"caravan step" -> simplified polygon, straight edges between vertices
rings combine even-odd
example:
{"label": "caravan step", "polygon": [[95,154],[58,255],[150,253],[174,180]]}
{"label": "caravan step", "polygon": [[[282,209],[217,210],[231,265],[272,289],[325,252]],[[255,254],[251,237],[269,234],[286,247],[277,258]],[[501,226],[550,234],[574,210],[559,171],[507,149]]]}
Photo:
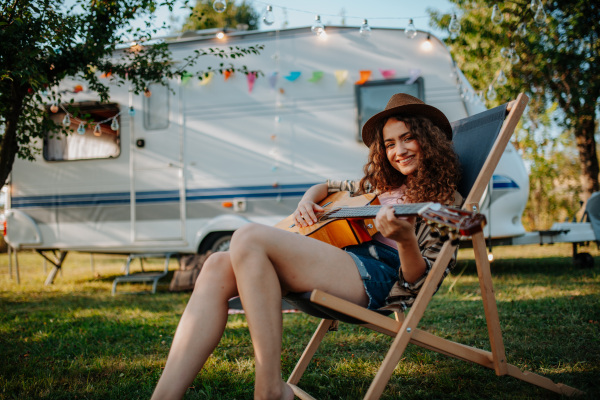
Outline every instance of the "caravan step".
{"label": "caravan step", "polygon": [[[177,257],[176,253],[142,253],[138,254],[129,254],[125,268],[125,275],[117,277],[113,282],[112,295],[115,295],[116,289],[118,283],[126,282],[130,283],[135,282],[146,283],[151,282],[153,283],[152,290],[152,294],[155,294],[158,281],[167,275],[169,271],[169,262],[172,257]],[[142,260],[146,258],[165,258],[164,271],[148,272],[143,271],[143,267]],[[136,259],[140,259],[142,271],[137,273],[130,273],[130,268],[132,260]]]}

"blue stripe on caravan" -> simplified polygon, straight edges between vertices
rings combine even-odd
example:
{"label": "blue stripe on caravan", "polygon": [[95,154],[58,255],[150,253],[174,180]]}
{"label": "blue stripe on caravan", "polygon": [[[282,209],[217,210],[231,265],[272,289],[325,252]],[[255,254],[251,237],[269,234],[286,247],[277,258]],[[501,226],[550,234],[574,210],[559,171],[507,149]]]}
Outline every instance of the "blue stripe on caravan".
{"label": "blue stripe on caravan", "polygon": [[492,180],[492,188],[495,189],[519,189],[519,185],[511,178],[506,176],[498,175],[493,175]]}
{"label": "blue stripe on caravan", "polygon": [[[130,192],[116,192],[114,193],[103,193],[35,196],[12,197],[11,202],[12,208],[31,208],[81,206],[92,206],[122,204],[130,204]],[[186,201],[228,199],[238,197],[262,198],[300,196],[313,184],[289,184],[291,185],[269,186],[265,185],[255,186],[197,189],[187,189],[186,194]],[[145,204],[152,203],[158,203],[175,202],[180,200],[179,190],[168,190],[166,191],[152,191],[136,192],[136,202]]]}

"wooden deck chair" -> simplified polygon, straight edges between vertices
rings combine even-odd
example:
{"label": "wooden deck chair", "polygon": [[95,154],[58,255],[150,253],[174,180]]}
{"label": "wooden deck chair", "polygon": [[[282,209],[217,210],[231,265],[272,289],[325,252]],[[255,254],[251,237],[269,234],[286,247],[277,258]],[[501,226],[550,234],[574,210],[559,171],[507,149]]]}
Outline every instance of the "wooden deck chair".
{"label": "wooden deck chair", "polygon": [[[409,342],[422,347],[456,358],[476,363],[494,370],[497,375],[508,375],[561,394],[570,395],[581,394],[578,390],[562,384],[556,384],[547,378],[530,372],[523,372],[513,365],[507,363],[501,331],[484,236],[480,231],[472,235],[472,240],[490,342],[491,351],[486,351],[447,340],[421,330],[418,326],[456,248],[452,241],[446,241],[423,286],[408,314],[396,313],[396,320],[376,311],[372,311],[318,290],[307,293],[287,295],[286,300],[305,312],[322,320],[288,380],[297,397],[303,399],[314,399],[297,385],[326,333],[336,328],[338,320],[361,325],[387,335],[395,337],[380,368],[366,393],[365,399],[379,399]],[[465,199],[464,210],[478,211],[482,197],[503,152],[529,100],[526,95],[520,94],[515,101],[453,123],[454,136],[453,141],[463,169],[463,175],[459,190]],[[474,152],[473,144],[477,144]]]}

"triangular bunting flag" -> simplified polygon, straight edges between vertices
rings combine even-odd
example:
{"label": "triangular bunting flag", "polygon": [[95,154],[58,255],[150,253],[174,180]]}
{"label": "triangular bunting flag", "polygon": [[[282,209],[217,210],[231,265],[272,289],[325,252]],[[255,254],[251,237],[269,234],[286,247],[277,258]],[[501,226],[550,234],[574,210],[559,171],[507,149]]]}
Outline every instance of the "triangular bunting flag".
{"label": "triangular bunting flag", "polygon": [[360,79],[354,84],[361,85],[368,81],[371,75],[372,71],[368,70],[361,70],[360,73]]}
{"label": "triangular bunting flag", "polygon": [[324,74],[323,71],[314,71],[311,78],[307,80],[310,82],[316,83],[322,79]]}
{"label": "triangular bunting flag", "polygon": [[348,70],[337,70],[334,72],[338,85],[340,86],[347,80],[348,76]]}
{"label": "triangular bunting flag", "polygon": [[291,82],[292,82],[298,79],[298,78],[301,74],[301,72],[299,71],[291,71],[288,76],[285,77],[285,79]]}
{"label": "triangular bunting flag", "polygon": [[396,71],[392,69],[393,70],[387,70],[379,69],[382,75],[385,79],[390,79],[394,77],[396,72]]}
{"label": "triangular bunting flag", "polygon": [[274,89],[277,83],[278,77],[278,72],[274,72],[268,77],[268,81],[271,88]]}
{"label": "triangular bunting flag", "polygon": [[208,72],[202,76],[202,79],[197,83],[200,85],[204,86],[209,84],[212,79],[214,75],[214,72]]}
{"label": "triangular bunting flag", "polygon": [[248,92],[251,93],[253,89],[254,84],[256,79],[256,72],[249,72],[247,76],[248,88]]}

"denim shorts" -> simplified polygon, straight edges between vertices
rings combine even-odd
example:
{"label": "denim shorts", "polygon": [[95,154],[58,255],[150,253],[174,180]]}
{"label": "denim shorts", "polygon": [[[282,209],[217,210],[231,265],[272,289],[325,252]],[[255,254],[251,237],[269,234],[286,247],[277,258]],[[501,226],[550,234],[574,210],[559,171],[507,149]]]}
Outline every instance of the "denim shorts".
{"label": "denim shorts", "polygon": [[400,263],[398,251],[380,242],[375,240],[358,245],[350,246],[343,249],[354,259],[364,284],[365,290],[369,298],[368,308],[373,310],[381,308],[385,305],[385,301],[392,287],[399,279],[399,273]]}

